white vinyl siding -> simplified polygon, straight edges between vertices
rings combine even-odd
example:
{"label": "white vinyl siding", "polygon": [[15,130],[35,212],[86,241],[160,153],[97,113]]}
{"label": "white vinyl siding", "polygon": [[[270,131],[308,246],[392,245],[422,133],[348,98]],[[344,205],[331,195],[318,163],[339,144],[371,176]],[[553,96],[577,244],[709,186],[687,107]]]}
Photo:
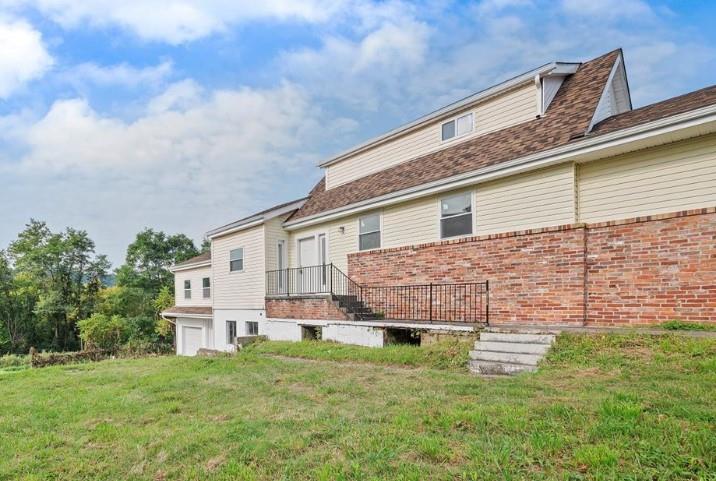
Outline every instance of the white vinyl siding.
{"label": "white vinyl siding", "polygon": [[[174,273],[175,281],[175,304],[178,306],[211,306],[211,299],[203,298],[201,294],[202,279],[211,276],[211,267],[207,266],[193,269],[178,271]],[[190,280],[192,288],[192,299],[184,299],[184,280]]]}
{"label": "white vinyl siding", "polygon": [[437,197],[431,197],[415,200],[387,208],[383,212],[383,243],[385,248],[432,242],[437,240],[439,229],[439,206]]}
{"label": "white vinyl siding", "polygon": [[508,177],[496,181],[478,185],[475,196],[475,216],[478,235],[529,229],[573,223],[575,219],[574,170],[572,163]]}
{"label": "white vinyl siding", "polygon": [[716,134],[692,139],[580,165],[578,170],[579,216],[581,222],[595,222],[716,206]]}
{"label": "white vinyl siding", "polygon": [[[327,234],[328,250],[328,263],[333,263],[343,272],[347,273],[347,253],[358,252],[358,216],[351,216],[349,217],[317,226],[291,232],[291,238],[288,243],[289,251],[289,265],[292,267],[298,267],[297,244],[297,239],[301,239],[312,235]],[[343,226],[344,231],[340,232]]]}
{"label": "white vinyl siding", "polygon": [[[213,239],[212,246],[213,287],[214,309],[264,309],[266,257],[264,227],[260,225],[255,227]],[[243,270],[239,272],[230,272],[229,267],[230,251],[239,248],[243,248]]]}
{"label": "white vinyl siding", "polygon": [[349,157],[326,168],[326,188],[332,188],[364,176],[431,152],[452,146],[458,143],[489,132],[534,119],[537,113],[537,105],[535,100],[536,90],[534,84],[531,80],[526,84],[480,103],[471,109],[460,113],[456,112],[456,117],[472,111],[474,127],[472,132],[452,141],[443,142],[441,130],[443,121],[438,121],[419,129]]}
{"label": "white vinyl siding", "polygon": [[[287,251],[289,243],[289,233],[282,228],[282,223],[287,216],[278,216],[280,217],[273,218],[265,222],[266,248],[266,270],[274,270],[278,269],[278,261],[277,256],[278,250],[277,245],[280,240],[284,240],[284,256],[287,256]],[[283,262],[287,263],[287,258],[285,258]],[[284,267],[289,266],[286,263]]]}

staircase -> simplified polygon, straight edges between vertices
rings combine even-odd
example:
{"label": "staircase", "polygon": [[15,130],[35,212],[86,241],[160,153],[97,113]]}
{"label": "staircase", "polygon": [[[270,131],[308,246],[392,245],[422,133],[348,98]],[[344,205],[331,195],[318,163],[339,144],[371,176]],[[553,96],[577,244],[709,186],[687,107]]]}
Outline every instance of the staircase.
{"label": "staircase", "polygon": [[475,342],[475,349],[470,352],[469,368],[471,372],[482,375],[505,375],[536,371],[538,363],[545,355],[553,343],[559,331],[553,329],[490,327],[480,332],[480,340]]}
{"label": "staircase", "polygon": [[359,300],[357,296],[351,295],[339,295],[333,294],[332,297],[338,308],[345,312],[351,321],[362,320],[372,320],[378,318],[369,307],[367,307],[363,301]]}

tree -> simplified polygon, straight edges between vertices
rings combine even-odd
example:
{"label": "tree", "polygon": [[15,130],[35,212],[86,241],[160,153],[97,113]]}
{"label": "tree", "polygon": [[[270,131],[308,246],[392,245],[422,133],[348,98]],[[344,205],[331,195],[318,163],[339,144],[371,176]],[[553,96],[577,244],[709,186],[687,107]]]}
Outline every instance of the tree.
{"label": "tree", "polygon": [[16,353],[26,351],[33,336],[32,327],[32,321],[35,298],[20,279],[17,279],[13,270],[6,252],[0,250],[0,352],[11,352]]}
{"label": "tree", "polygon": [[168,287],[173,291],[173,275],[168,269],[173,264],[190,258],[199,254],[192,240],[183,234],[168,235],[163,232],[146,229],[136,235],[135,241],[128,246],[125,264],[117,270],[117,282],[119,286],[139,288],[144,290],[154,299],[163,287]]}
{"label": "tree", "polygon": [[81,339],[85,343],[85,347],[91,349],[115,349],[120,347],[127,339],[129,335],[129,327],[126,320],[117,315],[113,316],[108,316],[103,314],[95,313],[90,317],[79,321],[78,324]]}
{"label": "tree", "polygon": [[[168,287],[164,286],[161,290],[154,302],[155,309],[158,314],[174,305],[174,296]],[[160,317],[159,321],[156,326],[157,333],[164,338],[171,341],[174,336],[174,325],[164,318]]]}
{"label": "tree", "polygon": [[17,281],[21,283],[21,292],[32,297],[34,342],[38,342],[38,347],[49,347],[56,350],[69,350],[78,348],[77,320],[87,318],[94,309],[102,284],[102,280],[110,266],[105,256],[94,254],[95,245],[86,232],[69,228],[61,233],[52,233],[44,222],[32,220],[9,247],[9,255],[14,267],[14,274]]}

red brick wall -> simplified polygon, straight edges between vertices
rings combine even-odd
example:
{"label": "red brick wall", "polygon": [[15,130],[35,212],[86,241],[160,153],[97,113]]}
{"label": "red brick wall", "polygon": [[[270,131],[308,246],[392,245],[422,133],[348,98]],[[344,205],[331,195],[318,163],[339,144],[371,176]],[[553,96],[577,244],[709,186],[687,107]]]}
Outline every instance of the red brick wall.
{"label": "red brick wall", "polygon": [[490,281],[490,321],[496,323],[591,324],[606,325],[652,323],[675,319],[716,322],[716,208],[590,225],[574,225],[518,232],[359,253],[349,255],[349,275],[363,285],[403,285],[424,283]]}
{"label": "red brick wall", "polygon": [[589,323],[605,325],[624,324],[650,324],[675,319],[705,322],[716,322],[716,214],[713,209],[618,222],[590,225],[588,248],[588,277],[589,281],[588,316]]}
{"label": "red brick wall", "polygon": [[347,318],[344,312],[337,308],[331,300],[325,297],[294,297],[296,298],[276,299],[266,299],[266,308],[267,318],[292,319],[305,319],[346,320]]}
{"label": "red brick wall", "polygon": [[488,236],[422,245],[417,247],[397,248],[349,255],[349,275],[363,285],[394,285],[409,284],[490,281],[490,318],[496,322],[582,323],[583,317],[583,300],[582,289],[584,278],[583,229],[569,227],[565,230],[555,229]]}

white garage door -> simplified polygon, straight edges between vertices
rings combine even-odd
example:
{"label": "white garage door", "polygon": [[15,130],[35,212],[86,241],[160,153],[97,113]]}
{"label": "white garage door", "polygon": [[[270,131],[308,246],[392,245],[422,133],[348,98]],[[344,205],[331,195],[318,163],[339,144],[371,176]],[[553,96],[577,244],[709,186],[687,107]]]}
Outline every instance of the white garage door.
{"label": "white garage door", "polygon": [[192,327],[184,326],[182,333],[182,355],[194,356],[201,347],[202,341],[202,329],[198,327]]}

